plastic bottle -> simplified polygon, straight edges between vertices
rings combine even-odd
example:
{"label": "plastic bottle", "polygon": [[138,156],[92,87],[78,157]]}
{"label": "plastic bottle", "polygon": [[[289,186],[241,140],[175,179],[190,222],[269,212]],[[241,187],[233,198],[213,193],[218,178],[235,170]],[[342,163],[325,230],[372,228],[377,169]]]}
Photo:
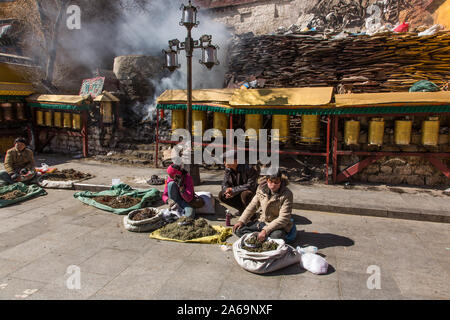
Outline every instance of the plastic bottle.
{"label": "plastic bottle", "polygon": [[307,253],[313,253],[313,254],[317,253],[318,249],[317,247],[313,246],[309,246],[302,248],[298,246],[296,250],[302,254]]}
{"label": "plastic bottle", "polygon": [[231,226],[231,215],[228,209],[226,211],[226,226]]}

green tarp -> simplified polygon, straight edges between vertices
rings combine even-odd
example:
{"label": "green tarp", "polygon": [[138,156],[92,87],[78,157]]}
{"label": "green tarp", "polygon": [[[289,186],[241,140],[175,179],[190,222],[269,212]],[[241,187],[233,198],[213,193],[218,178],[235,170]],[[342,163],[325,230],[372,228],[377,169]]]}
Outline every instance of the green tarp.
{"label": "green tarp", "polygon": [[24,201],[36,196],[42,195],[46,195],[48,193],[43,189],[36,185],[32,185],[28,186],[21,182],[10,185],[0,187],[0,196],[9,192],[16,190],[19,190],[27,195],[11,200],[4,200],[0,199],[0,208]]}
{"label": "green tarp", "polygon": [[[158,189],[154,188],[149,189],[145,190],[136,190],[132,189],[129,185],[125,184],[120,184],[118,185],[112,186],[110,190],[95,193],[89,192],[91,191],[78,192],[74,194],[74,197],[84,203],[106,211],[108,211],[120,215],[124,215],[134,210],[151,206],[152,204],[161,199],[160,193]],[[142,198],[141,202],[134,206],[129,208],[125,208],[119,209],[110,207],[95,201],[93,198],[99,196],[126,196]]]}

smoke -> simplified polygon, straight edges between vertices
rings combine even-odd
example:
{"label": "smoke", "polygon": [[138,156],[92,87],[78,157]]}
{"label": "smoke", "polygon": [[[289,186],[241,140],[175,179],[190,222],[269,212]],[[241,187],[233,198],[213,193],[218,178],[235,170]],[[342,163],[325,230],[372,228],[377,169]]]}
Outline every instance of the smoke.
{"label": "smoke", "polygon": [[[168,48],[168,41],[176,38],[183,42],[187,34],[186,28],[180,25],[182,0],[171,1],[157,0],[128,0],[108,1],[72,0],[69,5],[78,5],[81,9],[81,30],[69,30],[65,24],[70,15],[65,10],[59,27],[57,69],[71,73],[60,75],[65,82],[68,77],[73,79],[97,68],[112,69],[114,58],[123,55],[148,55],[163,58],[162,50]],[[212,34],[212,43],[219,45],[219,60],[221,64],[210,70],[197,62],[201,59],[201,49],[194,50],[193,65],[193,89],[223,87],[226,70],[226,61],[228,42],[232,36],[224,25],[216,22],[200,11],[197,17],[200,22],[199,27],[192,30],[192,35],[195,40],[199,39],[202,34]],[[148,79],[155,89],[155,96],[150,98],[146,103],[133,109],[144,108],[144,115],[154,109],[156,97],[168,89],[186,89],[186,64],[185,51],[180,51],[179,56],[180,68],[164,79]],[[47,19],[47,34],[51,34],[52,24],[60,9],[55,0],[43,0],[42,5]],[[45,65],[47,57],[43,56],[41,60]],[[184,5],[189,1],[185,0]]]}
{"label": "smoke", "polygon": [[[148,3],[143,7],[134,7],[130,10],[125,11],[122,16],[122,21],[118,28],[118,40],[119,47],[116,53],[117,55],[136,54],[163,56],[162,50],[168,48],[168,41],[175,38],[183,42],[188,34],[185,26],[180,26],[181,16],[181,1],[174,1],[168,2],[160,0]],[[219,46],[218,56],[220,64],[209,70],[198,62],[201,58],[201,49],[194,50],[193,63],[193,89],[210,88],[222,88],[224,84],[224,78],[226,71],[226,62],[228,43],[232,36],[224,25],[216,22],[200,11],[198,15],[199,27],[192,29],[192,36],[196,41],[203,33],[212,35],[213,43]],[[154,79],[149,79],[155,89],[155,96],[150,98],[146,104],[148,117],[154,117],[156,102],[156,98],[167,89],[186,89],[187,77],[185,51],[180,51],[179,56],[179,61],[181,68],[170,75],[160,80]],[[133,0],[122,0],[122,5],[126,7]]]}

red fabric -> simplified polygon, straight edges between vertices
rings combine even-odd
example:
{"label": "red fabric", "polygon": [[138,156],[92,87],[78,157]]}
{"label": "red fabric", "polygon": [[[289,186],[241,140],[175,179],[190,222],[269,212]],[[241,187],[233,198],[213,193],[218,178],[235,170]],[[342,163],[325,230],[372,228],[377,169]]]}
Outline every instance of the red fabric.
{"label": "red fabric", "polygon": [[409,24],[404,22],[398,26],[394,29],[394,32],[408,32],[409,28]]}
{"label": "red fabric", "polygon": [[177,170],[172,167],[172,165],[168,167],[167,172],[169,175],[170,176],[172,177],[176,175],[182,175],[181,171]]}
{"label": "red fabric", "polygon": [[[188,174],[185,176],[184,183],[185,191],[181,195],[185,201],[189,203],[193,200],[194,196],[194,188],[193,181],[192,177]],[[174,181],[172,178],[168,177],[167,178],[165,182],[164,193],[163,191],[162,199],[164,203],[167,203],[168,199],[169,199],[168,194],[168,184],[173,181]]]}

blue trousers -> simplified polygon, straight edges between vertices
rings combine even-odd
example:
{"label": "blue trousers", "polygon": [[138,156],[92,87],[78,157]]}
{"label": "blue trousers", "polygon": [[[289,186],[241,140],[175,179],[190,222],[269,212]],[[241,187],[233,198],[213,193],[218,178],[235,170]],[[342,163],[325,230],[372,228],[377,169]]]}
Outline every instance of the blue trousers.
{"label": "blue trousers", "polygon": [[174,181],[172,181],[168,183],[168,194],[169,198],[176,202],[181,209],[184,209],[186,217],[193,218],[195,217],[195,212],[194,208],[189,205],[182,197],[178,186]]}

